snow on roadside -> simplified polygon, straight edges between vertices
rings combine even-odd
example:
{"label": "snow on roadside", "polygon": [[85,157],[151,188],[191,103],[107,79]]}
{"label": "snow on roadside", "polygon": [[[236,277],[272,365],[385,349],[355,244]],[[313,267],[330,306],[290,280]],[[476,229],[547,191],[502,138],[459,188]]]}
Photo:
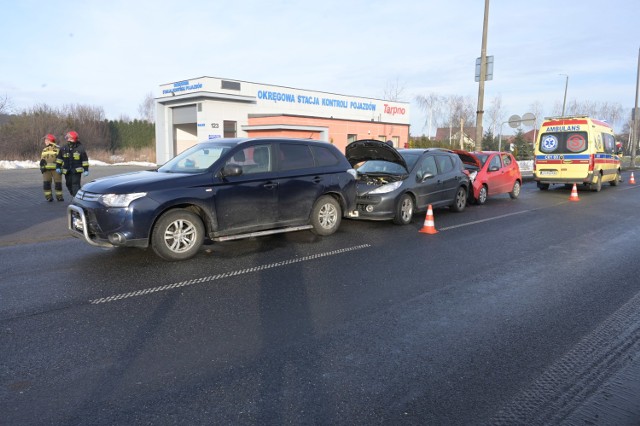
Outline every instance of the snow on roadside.
{"label": "snow on roadside", "polygon": [[[12,161],[0,160],[0,170],[5,169],[35,169],[39,168],[39,162],[33,161]],[[93,160],[89,160],[90,166],[111,166],[130,165],[148,167],[156,167],[156,163],[142,162],[121,162],[112,164],[100,161]]]}

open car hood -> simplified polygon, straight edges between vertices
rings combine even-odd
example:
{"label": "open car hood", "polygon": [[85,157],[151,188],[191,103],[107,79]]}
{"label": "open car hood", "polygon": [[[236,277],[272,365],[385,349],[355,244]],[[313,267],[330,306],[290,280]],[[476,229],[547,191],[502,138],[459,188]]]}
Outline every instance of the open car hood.
{"label": "open car hood", "polygon": [[369,139],[364,139],[355,141],[347,145],[345,151],[346,158],[352,166],[364,161],[377,160],[386,161],[398,164],[404,167],[405,171],[409,169],[404,159],[396,149],[385,142]]}
{"label": "open car hood", "polygon": [[474,154],[467,151],[461,150],[453,150],[459,157],[465,166],[469,165],[477,167],[479,170],[482,166],[482,164],[480,160]]}

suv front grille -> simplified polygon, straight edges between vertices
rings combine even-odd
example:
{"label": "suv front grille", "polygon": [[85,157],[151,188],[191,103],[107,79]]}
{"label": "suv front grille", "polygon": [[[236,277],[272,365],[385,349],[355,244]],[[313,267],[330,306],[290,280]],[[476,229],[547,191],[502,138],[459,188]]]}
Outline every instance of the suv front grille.
{"label": "suv front grille", "polygon": [[92,193],[81,190],[79,190],[74,197],[80,200],[88,201],[92,202],[96,202],[98,201],[101,194]]}

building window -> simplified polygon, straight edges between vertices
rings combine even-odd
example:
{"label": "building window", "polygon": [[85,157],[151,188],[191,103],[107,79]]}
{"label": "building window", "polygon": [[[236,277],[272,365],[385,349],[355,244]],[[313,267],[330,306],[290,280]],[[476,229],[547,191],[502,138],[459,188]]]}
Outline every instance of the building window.
{"label": "building window", "polygon": [[241,84],[238,82],[229,81],[225,80],[221,80],[221,87],[222,89],[235,90],[240,91],[241,89]]}
{"label": "building window", "polygon": [[357,134],[348,134],[347,137],[347,142],[348,144],[353,142],[357,140]]}
{"label": "building window", "polygon": [[237,137],[237,122],[235,121],[225,121],[227,120],[223,121],[223,136],[226,138],[233,138]]}

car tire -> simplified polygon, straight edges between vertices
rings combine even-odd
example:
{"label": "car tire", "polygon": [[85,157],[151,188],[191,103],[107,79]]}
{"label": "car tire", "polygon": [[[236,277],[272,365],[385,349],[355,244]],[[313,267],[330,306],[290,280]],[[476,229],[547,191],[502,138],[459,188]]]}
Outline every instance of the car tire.
{"label": "car tire", "polygon": [[514,183],[513,188],[511,192],[509,192],[509,196],[513,199],[517,199],[519,197],[521,190],[521,186],[520,182],[516,180]]}
{"label": "car tire", "polygon": [[487,200],[488,196],[488,189],[486,185],[482,185],[479,191],[478,196],[476,200],[476,204],[481,205],[485,204]]}
{"label": "car tire", "polygon": [[406,225],[412,222],[413,215],[415,206],[414,205],[413,198],[408,194],[403,194],[400,199],[396,206],[396,212],[394,217],[393,222],[398,225]]}
{"label": "car tire", "polygon": [[152,231],[152,237],[151,244],[152,248],[157,255],[166,260],[173,261],[186,260],[196,255],[203,244],[205,231],[204,224],[199,216],[189,211],[182,209],[171,210],[163,214],[156,223]]}
{"label": "car tire", "polygon": [[337,200],[330,196],[326,195],[319,198],[314,205],[311,214],[311,218],[312,232],[317,235],[324,236],[330,235],[337,231],[340,225],[342,217],[342,210]]}
{"label": "car tire", "polygon": [[615,177],[614,175],[614,180],[613,180],[609,182],[611,186],[618,186],[618,185],[620,181],[620,173],[618,172],[617,171]]}
{"label": "car tire", "polygon": [[463,187],[459,187],[456,193],[456,195],[450,207],[454,212],[461,212],[465,209],[467,202],[467,190]]}

